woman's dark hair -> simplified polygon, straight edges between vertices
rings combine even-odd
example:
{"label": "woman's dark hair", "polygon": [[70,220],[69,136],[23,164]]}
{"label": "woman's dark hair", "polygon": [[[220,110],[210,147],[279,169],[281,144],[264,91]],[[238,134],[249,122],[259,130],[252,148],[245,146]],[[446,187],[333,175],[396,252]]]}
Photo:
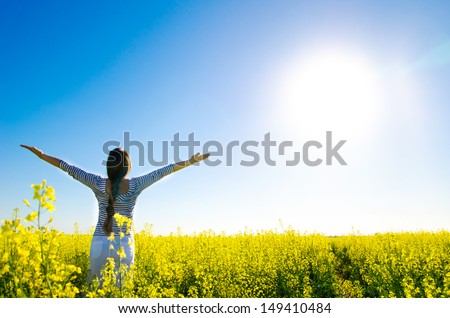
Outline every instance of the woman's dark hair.
{"label": "woman's dark hair", "polygon": [[107,166],[107,174],[110,181],[109,197],[108,201],[108,205],[106,209],[107,215],[103,227],[104,232],[108,234],[112,232],[113,224],[113,217],[115,213],[114,206],[115,201],[118,194],[119,190],[120,181],[127,175],[131,168],[131,161],[128,152],[120,148],[116,148],[111,150],[108,157]]}

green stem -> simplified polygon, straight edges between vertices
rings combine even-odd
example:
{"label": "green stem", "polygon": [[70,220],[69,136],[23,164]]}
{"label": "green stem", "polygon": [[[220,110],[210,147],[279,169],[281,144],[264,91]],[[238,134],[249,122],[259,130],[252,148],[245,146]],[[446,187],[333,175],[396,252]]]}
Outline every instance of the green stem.
{"label": "green stem", "polygon": [[[48,259],[48,255],[45,255],[44,250],[43,228],[41,228],[40,218],[42,209],[42,203],[40,199],[39,201],[38,210],[38,224],[39,236],[41,253],[42,267],[42,268],[44,272],[45,280],[48,286],[50,293],[51,297],[53,298],[54,296],[51,283],[48,276],[49,268]],[[45,187],[44,186],[41,192],[41,200],[45,192]],[[50,243],[48,247],[48,253],[49,255],[50,251],[52,241],[50,241]]]}
{"label": "green stem", "polygon": [[[118,272],[119,276],[120,292],[121,297],[123,297],[122,285],[122,281],[121,264],[121,255],[119,255],[119,267]],[[121,249],[121,239],[120,234],[122,229],[120,229],[119,234],[119,243],[118,248],[120,252]]]}

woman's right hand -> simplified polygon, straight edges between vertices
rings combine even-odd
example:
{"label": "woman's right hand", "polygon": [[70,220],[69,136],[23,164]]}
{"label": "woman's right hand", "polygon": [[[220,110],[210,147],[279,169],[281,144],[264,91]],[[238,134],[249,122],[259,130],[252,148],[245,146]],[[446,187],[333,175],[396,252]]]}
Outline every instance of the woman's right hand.
{"label": "woman's right hand", "polygon": [[31,151],[32,152],[40,158],[42,158],[43,154],[42,150],[38,149],[38,148],[25,145],[21,144],[20,146]]}

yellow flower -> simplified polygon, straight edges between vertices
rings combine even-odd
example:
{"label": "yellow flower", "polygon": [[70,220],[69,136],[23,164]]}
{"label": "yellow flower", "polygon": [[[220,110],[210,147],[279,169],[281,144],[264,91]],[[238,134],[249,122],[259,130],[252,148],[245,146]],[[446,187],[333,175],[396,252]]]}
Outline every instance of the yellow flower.
{"label": "yellow flower", "polygon": [[28,206],[26,207],[30,207],[30,204],[28,200],[26,199],[23,200],[23,202]]}
{"label": "yellow flower", "polygon": [[126,258],[126,254],[125,253],[124,248],[122,245],[117,253],[118,254],[120,258]]}
{"label": "yellow flower", "polygon": [[49,186],[48,185],[45,189],[45,196],[48,200],[52,202],[56,200],[55,197],[55,192],[53,187]]}
{"label": "yellow flower", "polygon": [[9,272],[10,267],[9,266],[7,263],[6,265],[4,265],[2,269],[0,271],[0,275],[2,275],[8,272]]}
{"label": "yellow flower", "polygon": [[118,213],[117,212],[114,216],[116,223],[120,228],[125,224],[127,229],[131,226],[132,220],[129,218]]}
{"label": "yellow flower", "polygon": [[108,240],[112,242],[113,240],[114,242],[114,232],[111,232],[110,237],[109,235]]}
{"label": "yellow flower", "polygon": [[35,211],[32,212],[32,213],[26,216],[25,220],[30,222],[31,221],[35,220],[38,216],[38,213]]}
{"label": "yellow flower", "polygon": [[42,204],[42,208],[43,208],[49,211],[49,212],[53,212],[55,209],[55,208],[52,203],[53,202],[48,201],[43,203]]}

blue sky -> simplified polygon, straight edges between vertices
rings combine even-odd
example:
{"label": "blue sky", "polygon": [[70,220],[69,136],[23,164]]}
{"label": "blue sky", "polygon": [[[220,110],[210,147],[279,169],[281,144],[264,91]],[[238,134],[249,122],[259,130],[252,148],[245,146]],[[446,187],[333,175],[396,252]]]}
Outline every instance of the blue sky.
{"label": "blue sky", "polygon": [[[163,140],[170,141],[177,132],[184,140],[192,131],[201,143],[216,139],[225,146],[231,141],[262,140],[267,132],[276,142],[292,141],[294,146],[284,157],[271,150],[277,166],[268,166],[263,159],[255,167],[241,167],[238,162],[246,157],[235,150],[232,165],[191,167],[170,176],[149,188],[140,196],[135,212],[136,228],[150,222],[159,234],[174,232],[179,226],[186,233],[211,229],[218,232],[236,233],[245,229],[264,230],[289,226],[300,231],[333,234],[450,229],[449,168],[450,115],[448,85],[450,78],[450,3],[443,1],[209,1],[107,1],[63,3],[59,1],[15,1],[3,5],[0,14],[0,103],[1,107],[0,130],[4,145],[0,162],[4,172],[4,180],[0,197],[0,219],[9,218],[13,208],[19,207],[23,216],[29,211],[21,201],[32,196],[29,185],[45,179],[56,188],[55,228],[71,233],[75,221],[85,231],[95,224],[97,215],[95,198],[89,189],[19,147],[21,143],[32,145],[91,172],[105,175],[103,144],[111,140],[123,141],[125,131],[140,142],[154,141],[157,156]],[[325,143],[325,131],[332,131],[334,141],[347,140],[339,152],[348,164],[286,166],[286,161],[310,139]],[[137,147],[130,147],[133,164],[132,177],[156,169],[147,162],[139,167]],[[323,148],[310,150],[311,157],[325,157]],[[257,151],[262,157],[264,151],[260,146]]]}

